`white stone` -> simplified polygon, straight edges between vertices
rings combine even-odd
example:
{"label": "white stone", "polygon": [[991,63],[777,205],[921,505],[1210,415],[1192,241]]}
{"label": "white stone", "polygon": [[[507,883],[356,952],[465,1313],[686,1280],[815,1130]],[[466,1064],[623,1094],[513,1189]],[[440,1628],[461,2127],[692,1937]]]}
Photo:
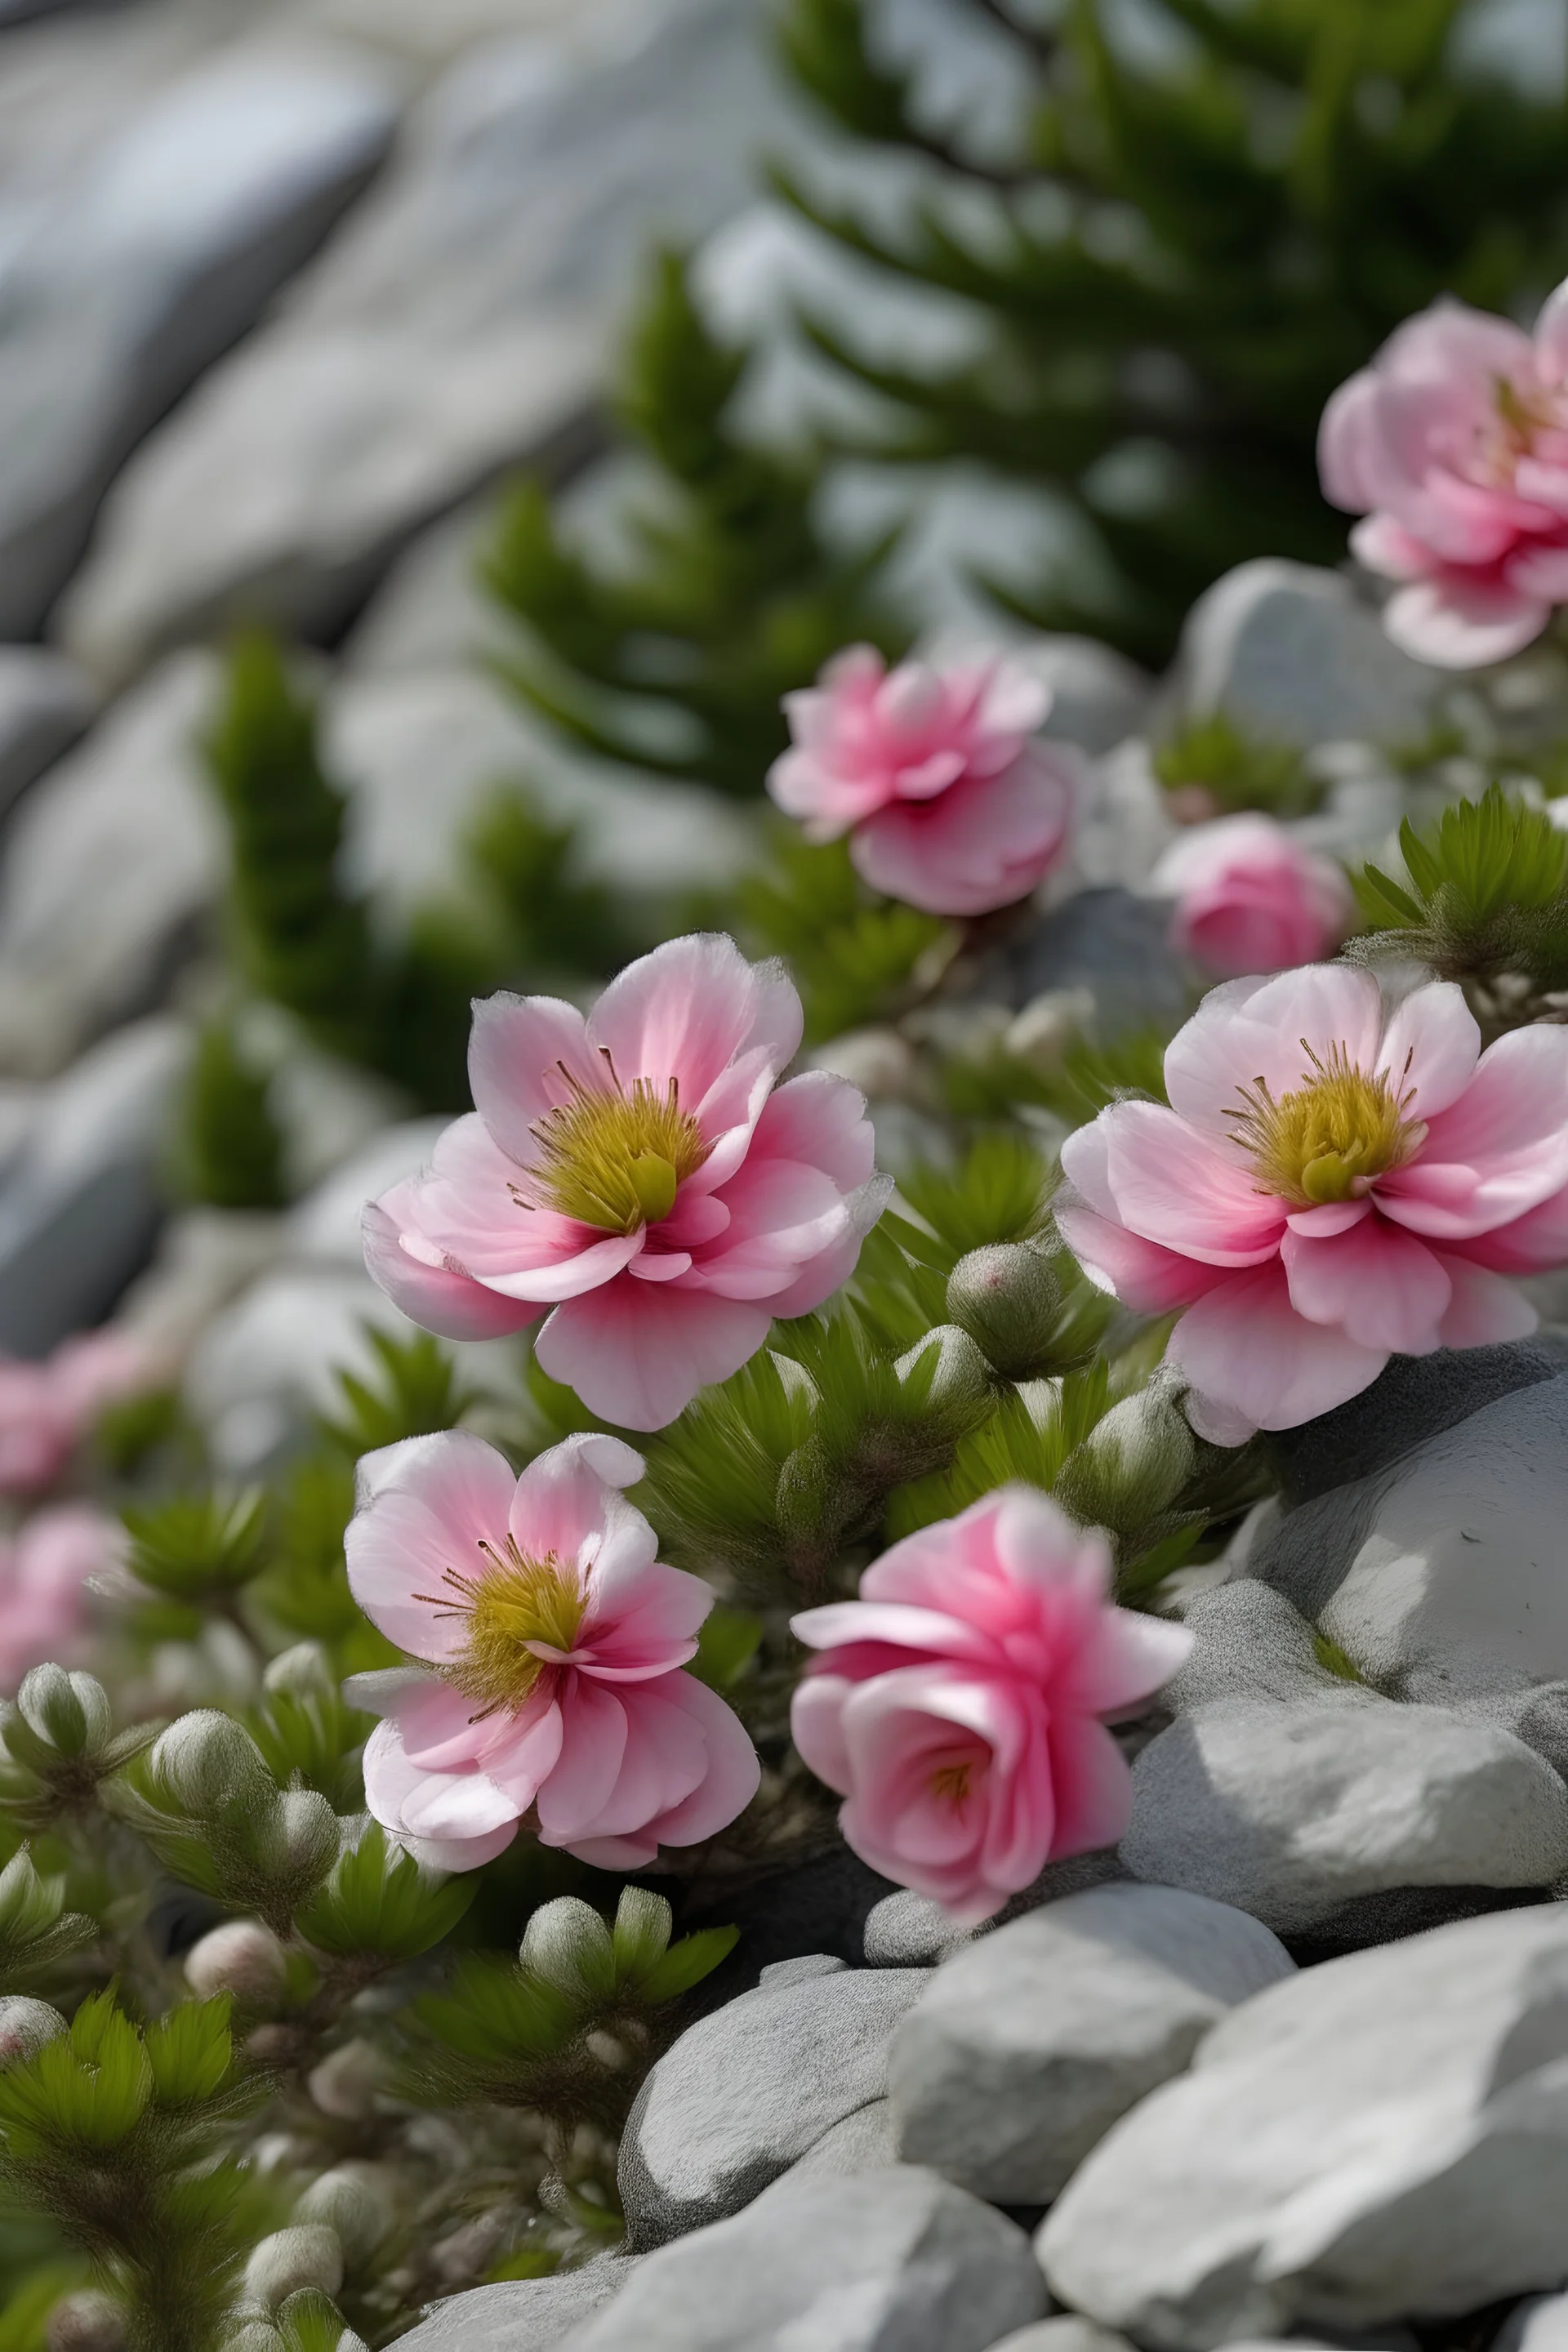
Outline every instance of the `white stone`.
{"label": "white stone", "polygon": [[123,1029],[91,1050],[43,1097],[0,1187],[0,1352],[41,1356],[73,1330],[104,1317],[148,1258],[162,1217],[162,1160],[174,1092],[187,1065],[191,1042],[183,1023],[160,1015]]}
{"label": "white stone", "polygon": [[1077,2315],[1066,2314],[1036,2322],[1001,2339],[991,2352],[1133,2352],[1128,2339]]}
{"label": "white stone", "polygon": [[1037,2242],[1051,2292],[1079,2312],[1158,2352],[1202,2352],[1226,2340],[1280,2336],[1299,2326],[1346,2329],[1469,2312],[1494,2300],[1556,2285],[1563,2273],[1562,2215],[1568,2192],[1568,1906],[1554,1904],[1469,1920],[1308,1969],[1246,2003],[1211,2032],[1192,2072],[1150,2095],[1100,2142],[1047,2219]]}
{"label": "white stone", "polygon": [[91,562],[73,588],[63,626],[90,668],[124,676],[159,645],[221,624],[239,607],[309,631],[334,627],[351,613],[410,533],[516,460],[546,455],[582,417],[604,378],[612,338],[650,235],[700,236],[741,201],[752,153],[782,106],[749,0],[674,0],[628,54],[585,67],[566,40],[496,43],[460,61],[416,110],[394,170],[275,317],[153,435],[116,487]]}
{"label": "white stone", "polygon": [[868,1913],[862,1934],[865,1962],[873,1967],[931,1967],[973,1942],[977,1930],[955,1923],[949,1913],[932,1900],[905,1888],[879,1899]]}
{"label": "white stone", "polygon": [[919,2168],[898,2166],[849,2177],[795,2172],[778,2181],[744,2211],[642,2258],[625,2287],[570,2337],[571,2352],[980,2352],[1045,2308],[1045,2290],[1026,2239],[1005,2217]]}
{"label": "white stone", "polygon": [[449,1122],[437,1118],[403,1121],[378,1131],[289,1211],[288,1221],[289,1244],[299,1259],[357,1268],[363,1265],[361,1219],[364,1204],[428,1164],[436,1142]]}
{"label": "white stone", "polygon": [[1215,582],[1194,604],[1185,624],[1174,677],[1179,709],[1184,717],[1197,720],[1223,713],[1246,733],[1268,742],[1306,746],[1331,738],[1361,738],[1392,749],[1427,735],[1444,680],[1392,646],[1375,612],[1362,604],[1343,574],[1273,558],[1259,558],[1243,564]]}
{"label": "white stone", "polygon": [[900,2153],[997,2204],[1046,2204],[1058,2195],[1077,2166],[1122,2113],[1188,2063],[1200,2039],[1232,2006],[1295,1971],[1289,1957],[1269,1931],[1248,1915],[1171,1886],[1105,1885],[1043,1906],[947,1958],[893,2035],[889,2085]]}
{"label": "white stone", "polygon": [[1068,870],[1058,887],[1064,891],[1081,887],[1116,887],[1139,890],[1178,832],[1153,767],[1148,743],[1134,736],[1095,762],[1080,806],[1070,846]]}
{"label": "white stone", "polygon": [[341,650],[341,671],[350,677],[470,670],[484,660],[515,658],[518,649],[518,625],[481,585],[478,568],[497,531],[498,499],[487,495],[422,530],[391,569]]}
{"label": "white stone", "polygon": [[5,814],[18,797],[85,730],[92,716],[94,698],[90,685],[76,665],[47,648],[34,646],[0,645],[0,816]]}
{"label": "white stone", "polygon": [[1494,2341],[1494,2352],[1568,2352],[1568,2293],[1528,2299],[1510,2313]]}
{"label": "white stone", "polygon": [[752,1990],[690,2027],[656,2063],[639,2093],[622,2138],[619,2171],[621,2200],[632,2245],[644,2249],[739,2210],[844,2118],[886,2095],[888,2042],[893,2028],[928,1980],[924,1969],[851,1970]]}
{"label": "white stone", "polygon": [[57,1070],[94,1034],[152,997],[180,934],[218,894],[226,868],[223,828],[199,773],[195,738],[214,708],[218,675],[211,656],[190,652],[171,660],[105,716],[87,739],[29,793],[11,821],[0,881],[0,1067],[40,1076]]}
{"label": "white stone", "polygon": [[287,1230],[283,1218],[271,1213],[195,1207],[171,1218],[162,1233],[153,1260],[126,1293],[115,1319],[164,1361],[179,1365],[208,1324],[247,1286],[272,1266],[284,1254]]}
{"label": "white stone", "polygon": [[632,2273],[634,2258],[605,2255],[575,2269],[537,2279],[498,2282],[442,2299],[430,2307],[427,2316],[403,2339],[412,2352],[550,2352],[620,2290]]}
{"label": "white stone", "polygon": [[889,2100],[879,2099],[853,2112],[822,2136],[791,2168],[794,2173],[810,2175],[827,2173],[848,2175],[880,2169],[899,2162]]}
{"label": "white stone", "polygon": [[36,629],[76,564],[102,493],[134,444],[208,364],[250,325],[270,295],[300,265],[379,160],[395,125],[399,100],[382,70],[350,57],[236,50],[200,61],[125,120],[44,198],[31,189],[0,208],[0,635],[25,635]]}

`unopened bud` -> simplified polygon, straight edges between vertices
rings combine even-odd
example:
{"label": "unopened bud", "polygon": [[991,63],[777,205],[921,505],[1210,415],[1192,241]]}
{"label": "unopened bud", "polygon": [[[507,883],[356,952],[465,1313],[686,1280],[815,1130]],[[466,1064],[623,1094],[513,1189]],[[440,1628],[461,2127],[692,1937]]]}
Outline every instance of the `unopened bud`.
{"label": "unopened bud", "polygon": [[122,2308],[110,2294],[85,2288],[62,2298],[50,2314],[46,2332],[48,2352],[124,2352],[128,2338]]}
{"label": "unopened bud", "polygon": [[845,1033],[816,1050],[811,1057],[812,1067],[838,1076],[873,1099],[904,1097],[914,1089],[918,1067],[910,1046],[896,1029],[879,1025]]}
{"label": "unopened bud", "polygon": [[30,1669],[21,1685],[16,1704],[29,1727],[65,1758],[75,1758],[103,1744],[111,1727],[111,1713],[106,1693],[93,1676],[80,1672],[69,1672],[56,1664],[47,1663]]}
{"label": "unopened bud", "polygon": [[530,1918],[519,1953],[523,1965],[545,1981],[578,2000],[590,2000],[605,1997],[615,1990],[616,1967],[611,1932],[599,1914],[580,1899],[565,1895],[542,1906]]}
{"label": "unopened bud", "polygon": [[313,2102],[324,2113],[342,2121],[363,2121],[375,2112],[376,2095],[388,2078],[388,2069],[381,2053],[372,2043],[357,2038],[340,2046],[319,2063],[307,2078],[307,2087]]}
{"label": "unopened bud", "polygon": [[921,1394],[924,1411],[933,1418],[962,1424],[972,1419],[991,1396],[991,1380],[987,1364],[970,1335],[953,1323],[936,1327],[896,1361],[894,1369],[901,1387],[929,1381]]}
{"label": "unopened bud", "polygon": [[1061,1285],[1047,1255],[1027,1244],[995,1244],[970,1252],[959,1260],[947,1283],[946,1306],[951,1320],[969,1334],[992,1367],[1005,1379],[1019,1381],[1035,1376],[1049,1365],[1052,1339],[1061,1309]]}
{"label": "unopened bud", "polygon": [[334,2297],[343,2283],[343,2249],[335,2231],[325,2224],[310,2223],[289,2227],[262,2240],[252,2252],[244,2270],[247,2297],[272,2312],[291,2294],[313,2288]]}
{"label": "unopened bud", "polygon": [[275,1794],[275,1783],[258,1748],[243,1727],[229,1717],[211,1708],[183,1715],[161,1735],[152,1749],[151,1769],[187,1812],[199,1818],[227,1808],[261,1802]]}
{"label": "unopened bud", "polygon": [[316,1641],[304,1641],[282,1653],[268,1664],[263,1675],[263,1686],[268,1693],[285,1692],[301,1696],[334,1696],[339,1686],[324,1646]]}
{"label": "unopened bud", "polygon": [[41,2048],[68,2031],[65,2018],[48,2003],[22,1994],[0,1998],[0,2067],[30,2060]]}
{"label": "unopened bud", "polygon": [[205,2000],[227,1992],[244,2006],[258,2009],[273,2005],[285,1990],[287,1959],[279,1939],[258,1920],[240,1919],[225,1923],[203,1937],[184,1956],[184,1973],[195,1994]]}
{"label": "unopened bud", "polygon": [[1097,1012],[1093,993],[1085,988],[1047,990],[1030,1000],[1012,1020],[1004,1041],[1008,1055],[1047,1076],[1058,1069],[1067,1052],[1093,1023]]}
{"label": "unopened bud", "polygon": [[1102,1526],[1118,1534],[1132,1534],[1170,1507],[1194,1474],[1196,1444],[1188,1423],[1167,1388],[1153,1385],[1113,1405],[1072,1453],[1055,1484],[1057,1498],[1084,1524]]}
{"label": "unopened bud", "polygon": [[322,2224],[335,2231],[349,2263],[358,2263],[373,2252],[389,2231],[393,2218],[384,2187],[375,2177],[379,2168],[350,2162],[320,2175],[298,2200],[293,2214],[297,2223]]}
{"label": "unopened bud", "polygon": [[337,1859],[342,1839],[339,1820],[328,1798],[317,1791],[301,1789],[278,1794],[256,1826],[251,1847],[259,1864],[274,1878],[307,1887],[316,1885]]}

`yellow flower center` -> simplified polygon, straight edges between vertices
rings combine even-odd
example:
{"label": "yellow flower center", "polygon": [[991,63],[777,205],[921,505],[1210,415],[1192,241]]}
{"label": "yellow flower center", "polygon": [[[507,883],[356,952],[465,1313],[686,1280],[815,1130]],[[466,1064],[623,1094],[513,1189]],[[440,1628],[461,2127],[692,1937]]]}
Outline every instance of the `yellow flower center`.
{"label": "yellow flower center", "polygon": [[701,1164],[707,1150],[697,1119],[679,1107],[678,1080],[672,1077],[662,1096],[649,1080],[638,1078],[627,1090],[617,1081],[606,1053],[609,1089],[588,1089],[562,1066],[572,1099],[532,1125],[541,1157],[531,1171],[533,1199],[517,1186],[510,1188],[521,1206],[531,1208],[542,1202],[568,1218],[613,1233],[628,1234],[669,1214],[680,1182]]}
{"label": "yellow flower center", "polygon": [[1248,1152],[1258,1177],[1257,1190],[1302,1209],[1365,1196],[1376,1177],[1406,1162],[1419,1149],[1427,1133],[1424,1123],[1407,1117],[1415,1089],[1396,1091],[1384,1074],[1367,1074],[1349,1063],[1342,1045],[1331,1046],[1326,1063],[1301,1039],[1312,1073],[1300,1087],[1275,1099],[1261,1076],[1241,1092],[1234,1139]]}
{"label": "yellow flower center", "polygon": [[1496,420],[1481,426],[1478,436],[1475,475],[1482,483],[1494,487],[1510,486],[1520,459],[1533,453],[1539,435],[1563,428],[1562,402],[1544,390],[1524,391],[1505,377],[1498,376],[1493,379],[1493,405]]}
{"label": "yellow flower center", "polygon": [[976,1759],[967,1759],[939,1767],[931,1774],[930,1784],[932,1794],[955,1805],[962,1804],[971,1793],[971,1780],[977,1770]]}
{"label": "yellow flower center", "polygon": [[442,1616],[463,1615],[468,1622],[463,1650],[441,1665],[442,1675],[478,1706],[474,1722],[502,1709],[514,1712],[523,1706],[550,1659],[540,1655],[536,1644],[551,1652],[571,1653],[587,1604],[574,1569],[564,1566],[552,1552],[537,1560],[522,1553],[510,1533],[500,1549],[482,1539],[478,1547],[489,1562],[486,1570],[473,1577],[447,1569],[441,1580],[451,1597],[420,1594],[414,1598],[434,1602]]}

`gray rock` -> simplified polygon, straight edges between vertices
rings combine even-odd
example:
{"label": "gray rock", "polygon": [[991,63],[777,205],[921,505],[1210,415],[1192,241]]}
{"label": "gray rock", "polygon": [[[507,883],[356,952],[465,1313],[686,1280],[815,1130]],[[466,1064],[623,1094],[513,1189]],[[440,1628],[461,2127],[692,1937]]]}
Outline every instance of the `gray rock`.
{"label": "gray rock", "polygon": [[783,100],[766,63],[751,0],[674,0],[644,16],[637,47],[611,55],[608,14],[595,63],[583,60],[585,35],[493,44],[457,65],[416,110],[395,169],[275,318],[209,376],[140,451],[109,502],[94,553],[62,614],[67,640],[96,671],[121,677],[171,640],[221,625],[241,608],[305,632],[331,631],[349,616],[415,529],[457,504],[510,462],[564,455],[603,380],[612,337],[649,236],[698,237],[742,200],[752,151],[780,121]]}
{"label": "gray rock", "polygon": [[1568,2352],[1568,2294],[1561,2294],[1528,2299],[1511,2312],[1494,2340],[1493,2352]]}
{"label": "gray rock", "polygon": [[996,954],[994,980],[1008,1002],[1020,1007],[1047,991],[1088,987],[1094,993],[1100,1027],[1104,1034],[1146,1027],[1184,1012],[1187,1000],[1187,982],[1168,944],[1169,908],[1121,888],[1085,888],[1047,914],[1026,940]]}
{"label": "gray rock", "polygon": [[1312,1629],[1268,1588],[1245,1580],[1196,1597],[1184,1612],[1198,1643],[1165,1696],[1179,1719],[1143,1748],[1133,1765],[1133,1813],[1120,1856],[1137,1879],[1193,1889],[1251,1913],[1281,1934],[1301,1933],[1327,1923],[1361,1897],[1412,1888],[1519,1889],[1548,1886],[1568,1864],[1568,1790],[1552,1769],[1505,1727],[1434,1706],[1399,1704],[1330,1671],[1317,1657]]}
{"label": "gray rock", "polygon": [[759,1986],[775,1990],[845,1972],[848,1964],[837,1955],[818,1954],[799,1956],[766,1965],[760,1971]]}
{"label": "gray rock", "polygon": [[973,1942],[976,1929],[958,1925],[935,1901],[905,1888],[878,1901],[866,1919],[863,1948],[866,1965],[878,1968],[931,1967]]}
{"label": "gray rock", "polygon": [[1436,2318],[1557,2284],[1563,2272],[1562,2214],[1568,2191],[1568,1906],[1554,1904],[1465,1922],[1312,1968],[1248,2001],[1213,2031],[1191,2073],[1154,2093],[1114,2128],[1086,2160],[1045,2222],[1037,2243],[1052,2293],[1079,2311],[1160,2352],[1200,2352],[1231,2338],[1279,2336],[1300,2326],[1354,2330],[1405,2317]]}
{"label": "gray rock", "polygon": [[93,694],[86,677],[67,658],[38,646],[0,645],[0,816],[9,810],[20,794],[84,731],[93,713]]}
{"label": "gray rock", "polygon": [[0,408],[0,635],[26,635],[36,629],[78,561],[103,492],[134,444],[208,364],[251,324],[272,292],[297,268],[380,160],[395,125],[398,100],[382,71],[366,61],[274,47],[251,53],[239,48],[199,63],[131,116],[42,203],[32,191],[3,216]]}
{"label": "gray rock", "polygon": [[486,495],[421,531],[394,564],[341,649],[342,669],[354,678],[428,671],[450,673],[469,670],[486,656],[504,658],[516,654],[516,628],[499,604],[482,590],[479,568],[497,526],[498,500]]}
{"label": "gray rock", "polygon": [[1447,1701],[1568,1677],[1568,1588],[1560,1572],[1563,1522],[1568,1494],[1568,1379],[1555,1378],[1514,1391],[1434,1436],[1395,1465],[1287,1514],[1250,1561],[1250,1572],[1282,1591],[1383,1689],[1415,1700]]}
{"label": "gray rock", "polygon": [[169,1218],[160,1234],[153,1261],[127,1291],[117,1312],[116,1322],[132,1331],[161,1360],[178,1368],[202,1332],[230,1302],[285,1254],[287,1233],[285,1218],[273,1213],[234,1211],[201,1206],[189,1208]]}
{"label": "gray rock", "polygon": [[1425,737],[1430,727],[1443,679],[1392,646],[1375,612],[1361,603],[1344,574],[1266,557],[1244,563],[1215,583],[1194,605],[1185,624],[1175,673],[1182,714],[1198,719],[1223,713],[1247,733],[1267,741],[1308,747],[1329,739],[1358,738],[1391,747]]}
{"label": "gray rock", "polygon": [[889,2100],[883,2098],[857,2110],[831,2127],[791,2168],[792,2176],[829,2173],[846,2175],[881,2169],[899,2162]]}
{"label": "gray rock", "polygon": [[378,1130],[289,1210],[288,1220],[289,1247],[297,1258],[363,1270],[362,1215],[364,1204],[427,1165],[437,1139],[448,1122],[437,1117],[400,1121]]}
{"label": "gray rock", "polygon": [[1448,1429],[1502,1396],[1555,1377],[1568,1366],[1562,1332],[1544,1331],[1529,1339],[1464,1349],[1445,1349],[1420,1358],[1394,1357],[1373,1385],[1348,1403],[1289,1431],[1269,1433],[1267,1444],[1288,1502],[1300,1505],[1391,1465],[1441,1431]]}
{"label": "gray rock", "polygon": [[[1133,736],[1095,761],[1081,802],[1069,847],[1069,878],[1083,887],[1141,892],[1163,853],[1175,838],[1177,829],[1154,769],[1148,742]],[[1169,923],[1168,908],[1160,917],[1160,923]]]}
{"label": "gray rock", "polygon": [[197,770],[194,741],[216,694],[216,667],[206,655],[188,653],[174,658],[107,714],[87,739],[29,793],[11,821],[0,881],[0,1067],[44,1076],[57,1070],[106,1025],[153,1002],[192,924],[222,887],[226,854],[221,826]]}
{"label": "gray rock", "polygon": [[45,1097],[0,1189],[0,1352],[40,1357],[73,1330],[103,1318],[148,1259],[163,1213],[161,1166],[172,1097],[187,1063],[190,1037],[181,1022],[160,1016],[123,1030],[93,1049]]}
{"label": "gray rock", "polygon": [[1152,687],[1146,674],[1115,650],[1094,640],[1071,634],[1052,634],[1008,646],[1008,656],[1051,688],[1052,702],[1043,731],[1047,737],[1073,742],[1092,754],[1104,754],[1139,732],[1147,718]]}
{"label": "gray rock", "polygon": [[1036,2322],[1001,2339],[991,2352],[1132,2352],[1128,2339],[1075,2314],[1066,2314]]}
{"label": "gray rock", "polygon": [[1246,1914],[1172,1887],[1117,1885],[1069,1897],[1011,1923],[946,1960],[895,2032],[889,2060],[889,2086],[900,2154],[999,2204],[1048,2203],[1110,2126],[1148,2092],[1186,2066],[1201,2037],[1234,2005],[1293,1972],[1293,1963],[1272,1934]]}
{"label": "gray rock", "polygon": [[620,2290],[633,2273],[637,2258],[605,2254],[576,2269],[537,2279],[507,2281],[479,2286],[444,2299],[403,2339],[414,2352],[550,2352]]}
{"label": "gray rock", "polygon": [[569,2337],[570,2352],[980,2352],[1045,2308],[1045,2288],[1024,2234],[1002,2215],[919,2168],[895,2167],[851,2178],[790,2174],[742,2212],[642,2259],[623,2292]]}
{"label": "gray rock", "polygon": [[846,2116],[887,2094],[888,2043],[895,2024],[929,1980],[926,1970],[859,1970],[747,1992],[688,2030],[653,2067],[635,2104],[622,2140],[618,2181],[631,2243],[640,2250],[738,2211]]}

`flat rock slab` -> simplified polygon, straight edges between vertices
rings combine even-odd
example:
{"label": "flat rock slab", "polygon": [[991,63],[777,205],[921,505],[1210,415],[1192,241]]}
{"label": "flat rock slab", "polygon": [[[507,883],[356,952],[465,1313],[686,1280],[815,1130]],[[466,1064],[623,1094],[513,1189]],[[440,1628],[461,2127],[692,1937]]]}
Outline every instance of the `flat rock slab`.
{"label": "flat rock slab", "polygon": [[1456,2314],[1558,2284],[1564,2265],[1562,2216],[1568,2200],[1568,1905],[1557,1903],[1472,1920],[1325,1963],[1256,1996],[1213,2030],[1190,2073],[1159,2089],[1120,2122],[1085,2161],[1044,2223],[1037,2243],[1052,2293],[1079,2311],[1159,2352],[1200,2352],[1239,2337],[1278,2337],[1302,2326],[1354,2329]]}
{"label": "flat rock slab", "polygon": [[1271,557],[1242,563],[1211,586],[1194,607],[1184,626],[1176,671],[1183,713],[1198,720],[1222,713],[1247,733],[1268,742],[1307,746],[1332,739],[1363,739],[1393,748],[1426,735],[1440,688],[1440,676],[1401,652],[1385,635],[1377,614],[1361,601],[1342,573]]}
{"label": "flat rock slab", "polygon": [[419,2325],[400,2340],[414,2352],[551,2352],[583,2322],[621,2290],[632,2274],[635,2258],[602,2256],[577,2269],[538,2279],[505,2281],[477,2287],[437,2303]]}
{"label": "flat rock slab", "polygon": [[633,2108],[622,2141],[618,2180],[631,2242],[639,2249],[653,2246],[741,2210],[846,2117],[886,2096],[889,2042],[896,2024],[930,1979],[927,1969],[856,1969],[757,1987],[689,2028],[652,2069]]}
{"label": "flat rock slab", "polygon": [[788,2176],[739,2214],[642,2259],[623,2291],[565,2339],[563,2352],[983,2352],[1045,2308],[1045,2289],[1026,2237],[1001,2214],[923,2169],[899,2166],[853,2178]]}
{"label": "flat rock slab", "polygon": [[1201,2039],[1234,2005],[1294,1972],[1294,1964],[1272,1933],[1246,1913],[1173,1887],[1112,1885],[1054,1903],[982,1938],[944,1962],[895,2032],[889,2072],[900,2154],[999,2204],[1047,2204],[1112,2124],[1147,2093],[1184,2068]]}

